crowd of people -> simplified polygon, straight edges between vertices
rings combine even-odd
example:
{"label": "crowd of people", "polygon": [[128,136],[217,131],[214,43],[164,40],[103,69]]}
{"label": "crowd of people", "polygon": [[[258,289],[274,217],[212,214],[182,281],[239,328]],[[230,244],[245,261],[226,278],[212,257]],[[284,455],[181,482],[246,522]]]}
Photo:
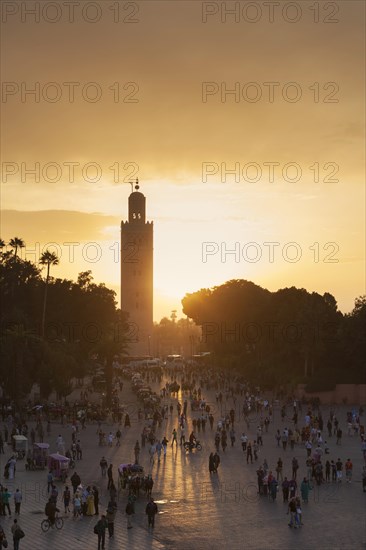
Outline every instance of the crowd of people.
{"label": "crowd of people", "polygon": [[[95,516],[98,520],[94,527],[98,542],[98,548],[104,548],[106,533],[112,539],[117,511],[122,511],[126,517],[126,529],[132,529],[137,503],[141,502],[140,491],[147,502],[145,508],[149,528],[153,529],[158,508],[152,496],[155,469],[173,450],[194,455],[199,449],[207,457],[209,475],[217,480],[228,453],[237,453],[247,471],[246,475],[256,480],[259,498],[265,497],[275,504],[280,491],[289,516],[289,526],[295,528],[302,527],[302,506],[309,503],[309,496],[315,484],[353,482],[353,463],[351,455],[342,461],[336,450],[347,446],[346,438],[359,438],[364,464],[362,474],[362,489],[366,492],[366,442],[362,408],[353,408],[341,419],[331,408],[325,416],[318,402],[304,403],[294,397],[274,396],[270,398],[257,387],[252,387],[239,377],[200,366],[188,365],[180,372],[168,366],[162,374],[142,368],[139,373],[145,381],[159,386],[160,399],[148,402],[138,401],[137,432],[133,424],[134,442],[127,450],[124,434],[132,428],[131,421],[136,422],[135,413],[124,409],[120,404],[118,394],[124,388],[128,392],[128,385],[117,378],[115,384],[113,407],[107,411],[94,403],[92,389],[82,391],[78,402],[55,408],[46,405],[36,409],[27,406],[23,411],[14,414],[2,409],[3,428],[0,432],[0,453],[4,453],[4,442],[10,447],[13,435],[23,434],[33,443],[52,439],[57,452],[69,458],[69,469],[62,490],[58,489],[53,469],[46,472],[47,492],[45,512],[52,526],[58,512],[79,522],[85,517]],[[98,482],[82,479],[78,472],[78,463],[84,459],[83,432],[92,425],[96,431],[95,449],[106,447],[99,459],[100,477]],[[19,520],[22,498],[19,488],[12,494],[4,484],[0,486],[0,515],[11,515],[12,502]],[[14,452],[6,461],[4,477],[12,482],[16,477],[17,456]],[[121,468],[117,467],[106,454],[115,450],[134,459]],[[71,428],[67,441],[60,433],[52,438],[55,424]],[[278,458],[270,465],[266,458],[267,450],[277,450]],[[107,491],[109,501],[101,506],[100,497],[101,486]],[[121,509],[119,496],[124,499]],[[6,536],[1,528],[0,538]],[[202,446],[199,440],[200,433],[203,439]],[[307,474],[299,476],[299,471]]]}

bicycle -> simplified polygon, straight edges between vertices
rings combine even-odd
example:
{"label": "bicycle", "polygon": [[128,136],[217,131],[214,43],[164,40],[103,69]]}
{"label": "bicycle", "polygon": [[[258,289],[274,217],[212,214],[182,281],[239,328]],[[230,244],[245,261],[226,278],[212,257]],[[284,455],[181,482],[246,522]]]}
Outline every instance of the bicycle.
{"label": "bicycle", "polygon": [[64,524],[64,522],[63,518],[56,516],[53,525],[51,522],[49,518],[45,519],[41,522],[41,528],[43,532],[47,532],[51,527],[55,527],[59,530],[63,528]]}

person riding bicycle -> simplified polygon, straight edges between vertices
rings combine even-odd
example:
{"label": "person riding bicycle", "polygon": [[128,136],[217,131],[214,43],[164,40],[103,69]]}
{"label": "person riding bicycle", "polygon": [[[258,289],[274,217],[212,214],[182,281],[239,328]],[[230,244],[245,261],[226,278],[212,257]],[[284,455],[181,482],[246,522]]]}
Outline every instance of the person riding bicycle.
{"label": "person riding bicycle", "polygon": [[52,527],[54,525],[56,512],[57,512],[61,511],[56,507],[56,503],[52,500],[52,496],[48,501],[45,507],[45,513]]}
{"label": "person riding bicycle", "polygon": [[195,435],[193,431],[192,431],[189,437],[189,443],[191,448],[193,448],[195,445],[197,441]]}

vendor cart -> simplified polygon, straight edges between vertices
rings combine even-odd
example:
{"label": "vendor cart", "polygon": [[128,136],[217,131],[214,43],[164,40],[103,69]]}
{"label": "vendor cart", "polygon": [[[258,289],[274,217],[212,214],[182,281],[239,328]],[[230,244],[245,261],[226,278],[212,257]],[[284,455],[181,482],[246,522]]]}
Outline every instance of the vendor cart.
{"label": "vendor cart", "polygon": [[69,467],[70,459],[58,453],[54,453],[49,455],[48,460],[48,468],[50,472],[52,472],[54,478],[65,482],[66,479],[69,473]]}

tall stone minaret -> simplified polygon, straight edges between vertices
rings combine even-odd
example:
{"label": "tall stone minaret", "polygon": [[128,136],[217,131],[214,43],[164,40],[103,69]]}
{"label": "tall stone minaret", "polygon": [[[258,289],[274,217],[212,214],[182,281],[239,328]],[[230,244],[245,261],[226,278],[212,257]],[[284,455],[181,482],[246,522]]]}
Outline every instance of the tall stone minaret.
{"label": "tall stone minaret", "polygon": [[129,344],[128,351],[130,356],[143,356],[152,355],[153,305],[153,222],[146,222],[146,198],[139,190],[138,179],[128,199],[128,222],[121,221],[121,310],[128,313],[129,330],[127,337]]}

